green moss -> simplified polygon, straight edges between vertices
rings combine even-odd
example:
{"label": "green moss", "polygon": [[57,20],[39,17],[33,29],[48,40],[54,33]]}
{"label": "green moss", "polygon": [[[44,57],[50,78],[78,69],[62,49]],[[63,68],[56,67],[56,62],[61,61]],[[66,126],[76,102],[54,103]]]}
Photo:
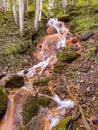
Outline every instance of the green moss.
{"label": "green moss", "polygon": [[7,100],[8,100],[6,91],[4,87],[2,86],[0,86],[0,119],[2,117],[5,112],[5,111],[7,107]]}
{"label": "green moss", "polygon": [[63,63],[59,64],[57,64],[54,66],[54,70],[52,70],[56,73],[59,73],[60,74],[64,68],[65,66],[65,64]]}
{"label": "green moss", "polygon": [[51,92],[47,86],[43,87],[42,86],[39,90],[40,93],[44,94],[51,95]]}
{"label": "green moss", "polygon": [[34,81],[34,83],[33,84],[37,86],[43,86],[48,85],[48,83],[50,79],[49,77],[47,77]]}
{"label": "green moss", "polygon": [[42,97],[38,99],[38,104],[44,107],[47,107],[49,104],[51,100],[52,99],[50,99],[47,97]]}
{"label": "green moss", "polygon": [[60,121],[52,130],[67,130],[67,126],[71,119],[71,117],[69,116],[65,118]]}
{"label": "green moss", "polygon": [[61,48],[63,49],[59,51],[57,55],[59,61],[64,61],[68,62],[72,61],[77,58],[78,54],[76,53],[77,52],[72,49],[68,47],[64,47],[66,48]]}
{"label": "green moss", "polygon": [[23,118],[23,121],[25,125],[30,121],[32,117],[36,115],[38,111],[38,107],[36,97],[31,96],[29,97],[28,98],[24,106],[22,114]]}
{"label": "green moss", "polygon": [[5,84],[5,87],[8,88],[17,88],[18,86],[18,88],[23,86],[24,84],[24,78],[22,76],[16,75],[10,75],[8,79]]}
{"label": "green moss", "polygon": [[4,49],[5,54],[9,54],[16,53],[20,52],[20,45],[12,45]]}
{"label": "green moss", "polygon": [[96,52],[97,54],[98,48],[98,43],[97,45],[91,48],[90,49],[87,54],[86,57],[87,60],[91,59],[94,55],[95,57]]}

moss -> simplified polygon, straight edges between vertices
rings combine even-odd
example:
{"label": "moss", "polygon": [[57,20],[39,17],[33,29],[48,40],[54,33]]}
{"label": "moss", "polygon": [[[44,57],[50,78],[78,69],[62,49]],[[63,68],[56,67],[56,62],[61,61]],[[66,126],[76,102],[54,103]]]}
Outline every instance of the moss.
{"label": "moss", "polygon": [[51,92],[47,86],[43,87],[42,86],[39,90],[40,93],[44,94],[51,95]]}
{"label": "moss", "polygon": [[37,86],[43,86],[48,85],[48,83],[50,79],[49,77],[47,77],[34,81],[34,83],[33,84]]}
{"label": "moss", "polygon": [[25,125],[30,121],[32,117],[36,115],[38,111],[38,107],[36,97],[30,96],[29,96],[24,106],[22,114],[23,118],[23,122]]}
{"label": "moss", "polygon": [[5,111],[7,107],[7,100],[8,100],[6,91],[4,87],[2,86],[0,86],[0,119],[2,117],[5,112]]}
{"label": "moss", "polygon": [[71,121],[71,117],[69,116],[65,118],[60,121],[52,130],[67,130],[67,126],[70,121]]}
{"label": "moss", "polygon": [[87,54],[86,57],[87,60],[90,60],[94,55],[95,57],[96,52],[97,54],[98,48],[98,43],[97,45],[91,48],[90,49]]}
{"label": "moss", "polygon": [[75,51],[73,51],[75,50],[68,47],[64,47],[66,48],[61,48],[63,49],[59,51],[57,55],[59,61],[64,61],[68,62],[72,61],[76,59],[78,55]]}
{"label": "moss", "polygon": [[23,86],[24,84],[24,78],[22,76],[16,75],[10,75],[7,80],[5,84],[5,87],[8,88],[17,88],[18,86],[18,88]]}
{"label": "moss", "polygon": [[20,45],[12,45],[4,49],[5,54],[9,54],[16,53],[20,52]]}
{"label": "moss", "polygon": [[51,100],[52,99],[50,99],[47,97],[42,97],[38,99],[38,104],[44,107],[47,107],[49,104]]}
{"label": "moss", "polygon": [[59,64],[57,64],[54,66],[54,70],[52,70],[56,73],[59,73],[60,74],[64,68],[65,66],[65,64],[63,63]]}

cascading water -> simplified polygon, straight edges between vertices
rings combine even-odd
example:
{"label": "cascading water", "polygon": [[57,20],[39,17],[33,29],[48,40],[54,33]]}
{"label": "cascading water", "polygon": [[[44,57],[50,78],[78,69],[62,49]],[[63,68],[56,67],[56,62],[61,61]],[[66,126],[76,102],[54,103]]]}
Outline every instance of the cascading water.
{"label": "cascading water", "polygon": [[[34,55],[40,62],[32,67],[28,69],[27,70],[25,74],[25,70],[18,72],[18,75],[29,77],[27,78],[32,77],[36,75],[41,75],[48,66],[53,66],[58,61],[56,56],[56,52],[58,48],[65,47],[66,45],[66,36],[69,32],[69,30],[63,22],[59,22],[58,19],[50,19],[47,24],[47,26],[51,26],[55,29],[57,33],[52,35],[48,35],[44,37],[42,41],[38,46],[36,51]],[[44,130],[51,130],[53,126],[54,126],[59,122],[61,118],[65,113],[65,109],[69,107],[73,107],[74,106],[74,102],[70,100],[61,100],[58,95],[55,94],[55,95],[50,98],[57,102],[58,106],[57,108],[54,108],[55,114],[53,113],[49,110],[47,114],[47,120],[50,121],[50,125],[48,129],[47,128]],[[10,100],[11,103],[8,108],[3,120],[4,122],[3,124],[3,121],[1,126],[0,124],[0,130],[11,130],[11,125],[13,113],[13,108],[14,106],[13,99]],[[26,87],[22,87],[25,89],[26,91]],[[7,122],[7,124],[4,123]]]}

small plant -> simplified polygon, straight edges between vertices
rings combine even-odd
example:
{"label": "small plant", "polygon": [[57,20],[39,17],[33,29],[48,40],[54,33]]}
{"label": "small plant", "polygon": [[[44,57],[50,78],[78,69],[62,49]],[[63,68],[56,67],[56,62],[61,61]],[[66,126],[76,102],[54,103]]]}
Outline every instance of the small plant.
{"label": "small plant", "polygon": [[48,85],[48,83],[50,79],[49,77],[47,77],[34,81],[34,83],[33,84],[37,86],[43,86]]}
{"label": "small plant", "polygon": [[70,121],[71,121],[71,117],[69,116],[65,118],[60,121],[52,130],[67,130],[67,126]]}

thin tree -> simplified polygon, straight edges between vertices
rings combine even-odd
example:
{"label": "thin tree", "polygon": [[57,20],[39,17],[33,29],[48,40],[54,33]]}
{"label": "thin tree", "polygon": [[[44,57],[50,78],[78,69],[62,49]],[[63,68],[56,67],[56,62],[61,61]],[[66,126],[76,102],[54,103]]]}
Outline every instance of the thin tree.
{"label": "thin tree", "polygon": [[62,6],[64,14],[66,12],[67,2],[69,1],[65,0],[62,0]]}
{"label": "thin tree", "polygon": [[20,36],[23,37],[24,33],[24,12],[25,0],[19,0],[19,22],[20,32]]}
{"label": "thin tree", "polygon": [[12,8],[13,12],[14,20],[17,26],[18,26],[18,18],[16,8],[16,4],[15,0],[12,0]]}
{"label": "thin tree", "polygon": [[42,6],[42,0],[36,0],[36,9],[35,13],[34,26],[34,31],[37,32],[39,27],[39,23],[41,20]]}

